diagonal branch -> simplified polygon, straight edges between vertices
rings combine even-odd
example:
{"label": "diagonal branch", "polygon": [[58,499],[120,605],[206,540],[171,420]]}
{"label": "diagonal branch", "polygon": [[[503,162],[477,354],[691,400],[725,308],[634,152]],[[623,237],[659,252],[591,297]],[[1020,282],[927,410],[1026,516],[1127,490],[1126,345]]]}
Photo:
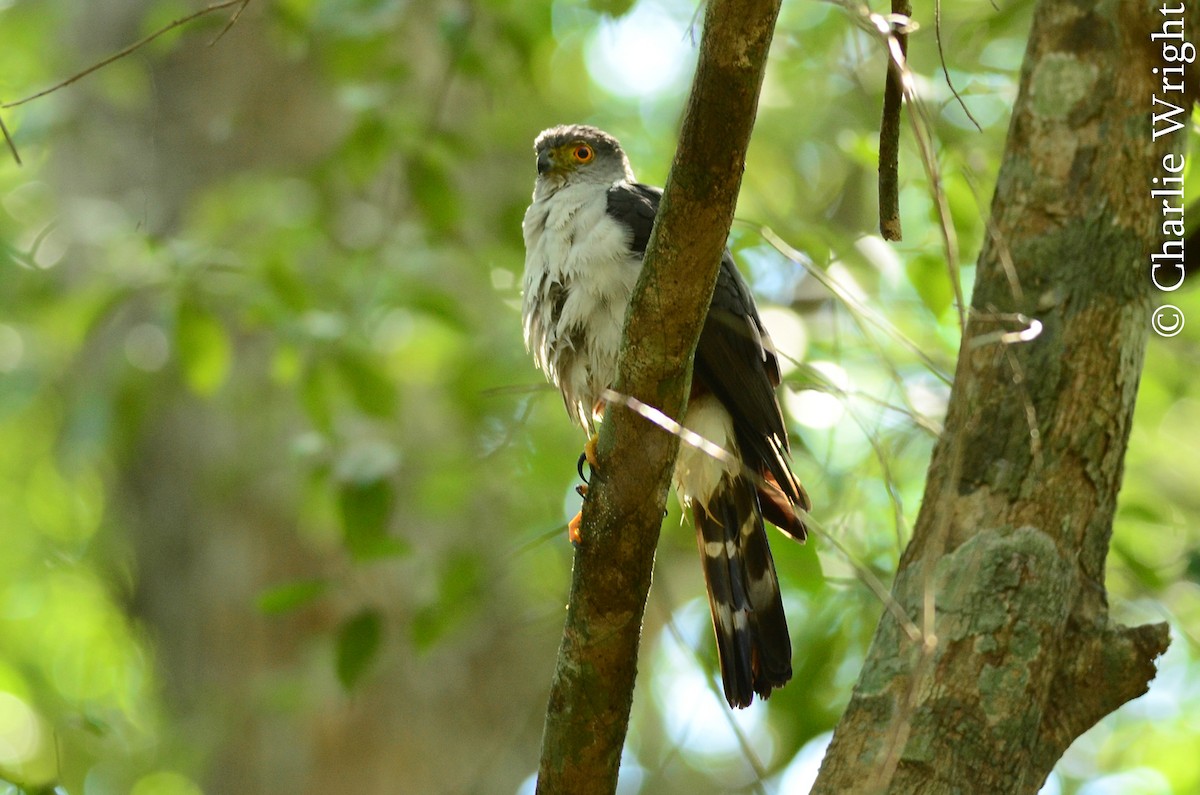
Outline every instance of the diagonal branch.
{"label": "diagonal branch", "polygon": [[[889,54],[881,123],[880,127],[878,181],[880,233],[885,240],[900,241],[902,236],[898,202],[898,171],[900,124],[903,94],[901,75],[902,65]],[[906,19],[912,15],[911,0],[892,0],[891,7],[893,16],[901,15]],[[907,56],[907,31],[898,30],[893,33],[902,57]]]}
{"label": "diagonal branch", "polygon": [[0,117],[0,132],[5,140],[18,166],[23,164],[15,144],[4,122],[2,117]]}
{"label": "diagonal branch", "polygon": [[124,58],[168,32],[212,12],[235,6],[239,6],[220,33],[209,44],[215,43],[236,21],[250,0],[224,0],[211,4],[194,12],[174,20],[136,42],[50,87],[15,101],[0,104],[0,109],[7,109],[19,106],[47,95],[72,84],[77,81],[120,59]]}
{"label": "diagonal branch", "polygon": [[[693,355],[730,227],[780,0],[711,0],[708,6],[695,79],[686,110],[678,148],[640,278],[628,314],[615,391],[661,409],[667,416],[680,417],[686,404]],[[537,793],[613,793],[631,706],[642,620],[671,469],[679,439],[630,411],[611,406],[598,441],[600,464],[584,507],[581,546],[577,552],[567,618],[548,704]]]}

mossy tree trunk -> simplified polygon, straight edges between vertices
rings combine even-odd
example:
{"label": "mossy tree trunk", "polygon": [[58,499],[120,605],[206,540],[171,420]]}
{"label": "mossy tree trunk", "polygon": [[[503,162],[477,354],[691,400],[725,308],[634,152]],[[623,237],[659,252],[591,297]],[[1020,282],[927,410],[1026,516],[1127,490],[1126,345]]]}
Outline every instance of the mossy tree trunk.
{"label": "mossy tree trunk", "polygon": [[[1160,244],[1163,200],[1150,194],[1167,155],[1180,152],[1185,135],[1151,136],[1151,97],[1163,96],[1161,43],[1150,38],[1170,16],[1146,0],[1043,0],[1036,10],[996,192],[943,435],[933,453],[922,509],[892,590],[910,625],[885,611],[852,699],[835,733],[813,793],[1036,792],[1066,748],[1096,721],[1145,691],[1169,639],[1166,624],[1126,628],[1110,621],[1104,581],[1105,564],[1154,299],[1148,254]],[[1199,28],[1195,10],[1186,12],[1192,42]]]}
{"label": "mossy tree trunk", "polygon": [[[642,622],[670,475],[679,439],[617,403],[609,402],[598,445],[599,461],[583,511],[582,542],[576,553],[568,612],[547,708],[537,786],[538,795],[613,793],[632,703]],[[661,207],[626,319],[615,391],[661,410],[669,417],[684,416],[694,353],[732,221],[780,0],[709,0],[696,73],[684,118],[678,148],[664,192]]]}

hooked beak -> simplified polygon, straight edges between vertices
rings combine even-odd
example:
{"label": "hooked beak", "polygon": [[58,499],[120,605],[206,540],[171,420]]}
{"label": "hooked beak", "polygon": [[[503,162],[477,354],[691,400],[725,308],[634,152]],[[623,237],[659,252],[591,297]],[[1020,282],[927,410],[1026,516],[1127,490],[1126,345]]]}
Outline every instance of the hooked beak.
{"label": "hooked beak", "polygon": [[551,152],[547,149],[543,149],[538,153],[537,162],[537,170],[539,175],[544,175],[552,169]]}

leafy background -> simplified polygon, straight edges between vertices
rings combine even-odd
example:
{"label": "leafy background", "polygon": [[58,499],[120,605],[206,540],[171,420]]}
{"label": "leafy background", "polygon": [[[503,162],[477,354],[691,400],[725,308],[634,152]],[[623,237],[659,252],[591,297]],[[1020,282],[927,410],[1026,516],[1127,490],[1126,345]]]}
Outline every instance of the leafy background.
{"label": "leafy background", "polygon": [[[254,2],[214,45],[226,18],[214,13],[58,92],[3,113],[25,163],[0,163],[0,792],[180,794],[354,791],[376,793],[529,793],[572,558],[562,525],[576,509],[574,461],[582,440],[524,353],[519,330],[520,222],[533,182],[531,139],[541,128],[570,120],[597,123],[622,139],[643,181],[665,180],[698,37],[694,5],[683,0],[427,0],[278,0]],[[919,504],[925,468],[947,395],[960,332],[938,215],[908,127],[901,159],[904,243],[886,246],[875,235],[875,152],[884,62],[876,43],[834,4],[798,0],[783,7],[731,243],[790,362],[783,391],[800,473],[830,534],[803,548],[774,540],[796,646],[795,681],[765,704],[730,717],[715,685],[715,662],[692,534],[672,508],[659,551],[621,792],[804,792],[851,687],[882,606],[861,577],[889,580]],[[1198,620],[1200,613],[1200,390],[1193,328],[1173,340],[1151,339],[1108,571],[1114,614],[1126,623],[1169,619],[1174,641],[1150,693],[1102,722],[1067,752],[1046,793],[1182,793],[1200,791]],[[1033,4],[1016,1],[941,8],[948,74],[982,129],[976,131],[948,90],[927,7],[909,50],[930,123],[965,287],[969,292]],[[179,0],[0,0],[0,99],[12,101],[74,73],[201,6]],[[1173,301],[1200,317],[1192,289]]]}

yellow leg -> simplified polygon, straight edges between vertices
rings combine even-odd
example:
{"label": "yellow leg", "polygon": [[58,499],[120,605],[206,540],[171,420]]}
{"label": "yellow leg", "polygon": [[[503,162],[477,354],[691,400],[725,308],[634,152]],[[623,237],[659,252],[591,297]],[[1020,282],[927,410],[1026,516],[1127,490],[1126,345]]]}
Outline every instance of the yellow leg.
{"label": "yellow leg", "polygon": [[[574,546],[579,546],[582,540],[581,535],[582,509],[568,522],[568,538]],[[588,488],[586,484],[581,484],[576,487],[576,491],[581,497],[586,499]]]}
{"label": "yellow leg", "polygon": [[571,519],[568,525],[568,538],[572,545],[577,546],[581,545],[581,535],[580,528],[582,521],[582,512],[579,512]]}
{"label": "yellow leg", "polygon": [[585,484],[589,482],[589,478],[583,471],[585,461],[594,472],[598,467],[598,457],[597,450],[598,434],[593,434],[589,438],[585,445],[584,449],[577,461],[577,471],[580,478]]}
{"label": "yellow leg", "polygon": [[598,437],[598,433],[594,433],[588,438],[584,448],[584,455],[589,465],[594,469],[598,467],[598,455],[597,451]]}
{"label": "yellow leg", "polygon": [[[593,471],[598,467],[598,457],[597,453],[598,433],[590,435],[585,445],[583,452],[578,462],[577,467],[580,477],[584,482],[575,488],[582,498],[586,499],[588,487],[587,480],[583,472],[583,465],[585,461]],[[572,544],[576,546],[580,545],[581,539],[582,510],[568,522],[568,537]]]}

